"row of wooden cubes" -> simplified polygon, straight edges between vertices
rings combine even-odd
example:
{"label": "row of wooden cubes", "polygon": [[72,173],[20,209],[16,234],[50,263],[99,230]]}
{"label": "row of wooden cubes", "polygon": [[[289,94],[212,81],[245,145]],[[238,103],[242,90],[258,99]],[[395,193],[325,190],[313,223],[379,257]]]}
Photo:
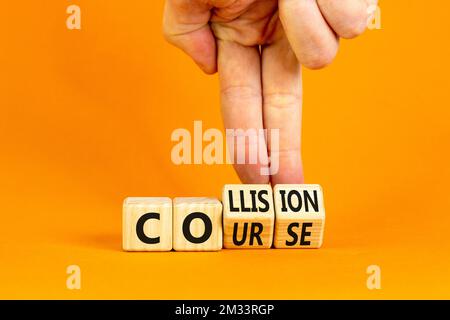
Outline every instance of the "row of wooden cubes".
{"label": "row of wooden cubes", "polygon": [[123,250],[128,251],[169,251],[173,249],[177,251],[216,251],[225,248],[230,249],[274,248],[318,248],[322,245],[325,219],[322,188],[318,185],[276,185],[272,191],[271,185],[224,185],[222,203],[216,198],[175,198],[172,203],[171,198],[128,198],[124,201],[123,214]]}

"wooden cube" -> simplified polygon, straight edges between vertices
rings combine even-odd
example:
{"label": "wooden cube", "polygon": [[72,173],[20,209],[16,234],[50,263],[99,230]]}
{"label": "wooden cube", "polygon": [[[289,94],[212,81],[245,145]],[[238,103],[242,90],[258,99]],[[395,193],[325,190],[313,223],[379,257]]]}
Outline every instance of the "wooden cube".
{"label": "wooden cube", "polygon": [[276,185],[274,189],[274,199],[276,219],[275,220],[275,231],[274,244],[275,248],[317,248],[321,247],[323,240],[325,217],[325,213],[322,190],[320,185],[310,185],[300,184],[298,185]]}
{"label": "wooden cube", "polygon": [[170,198],[145,198],[144,197],[126,198],[123,205],[123,249],[126,251],[170,251],[172,248],[172,202]]}
{"label": "wooden cube", "polygon": [[223,242],[222,225],[222,204],[218,199],[210,198],[174,198],[174,205],[173,231],[174,239],[173,248],[177,251],[217,251],[222,249]]}
{"label": "wooden cube", "polygon": [[270,185],[247,185],[242,184],[238,185],[225,185],[223,190],[224,222],[224,247],[229,249],[238,248],[270,248],[273,242],[274,224],[274,218],[275,220],[272,192]]}

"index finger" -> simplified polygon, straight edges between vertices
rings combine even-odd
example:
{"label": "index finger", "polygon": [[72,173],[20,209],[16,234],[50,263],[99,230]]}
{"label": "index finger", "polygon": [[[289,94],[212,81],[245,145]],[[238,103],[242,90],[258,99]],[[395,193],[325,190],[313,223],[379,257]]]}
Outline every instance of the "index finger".
{"label": "index finger", "polygon": [[301,130],[302,108],[302,94],[301,71],[299,63],[286,38],[282,38],[276,42],[263,48],[262,55],[263,108],[264,120],[264,125],[268,132],[268,137],[272,137],[271,131],[279,129],[279,142],[272,139],[268,139],[268,149],[271,165],[273,172],[271,179],[273,185],[279,184],[300,183],[304,182],[301,154]]}
{"label": "index finger", "polygon": [[[265,140],[258,137],[263,128],[261,82],[261,61],[258,47],[247,47],[232,41],[218,40],[218,66],[221,90],[222,111],[225,128],[233,130],[237,137],[233,136],[234,145],[231,146],[233,155],[237,155],[244,149],[245,155],[244,163],[237,163],[233,156],[234,166],[242,182],[252,184],[269,183],[269,176],[261,174],[261,169],[267,162],[267,150]],[[243,144],[237,145],[244,140]]]}

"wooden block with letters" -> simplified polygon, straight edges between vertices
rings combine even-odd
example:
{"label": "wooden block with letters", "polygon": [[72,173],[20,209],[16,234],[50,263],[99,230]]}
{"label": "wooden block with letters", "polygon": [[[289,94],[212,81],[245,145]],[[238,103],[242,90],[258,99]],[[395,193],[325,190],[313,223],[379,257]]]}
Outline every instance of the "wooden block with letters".
{"label": "wooden block with letters", "polygon": [[274,218],[275,220],[272,192],[271,186],[267,184],[253,185],[238,184],[234,185],[225,185],[223,191],[223,195],[222,199],[224,208],[224,247],[229,249],[238,248],[245,248],[249,249],[258,248],[271,248],[273,242],[274,224]]}
{"label": "wooden block with letters", "polygon": [[157,198],[131,197],[126,199],[123,204],[123,249],[126,251],[170,251],[172,248],[172,200],[169,198]]}
{"label": "wooden block with letters", "polygon": [[217,251],[222,249],[223,240],[222,221],[222,204],[218,199],[212,198],[175,198],[173,204],[174,215],[173,220],[173,233],[174,237],[173,248],[177,251]]}
{"label": "wooden block with letters", "polygon": [[320,248],[323,241],[325,218],[325,213],[322,189],[320,185],[311,185],[301,184],[295,185],[281,184],[274,187],[274,195],[275,213],[276,217],[275,222],[275,229],[274,244],[275,248]]}

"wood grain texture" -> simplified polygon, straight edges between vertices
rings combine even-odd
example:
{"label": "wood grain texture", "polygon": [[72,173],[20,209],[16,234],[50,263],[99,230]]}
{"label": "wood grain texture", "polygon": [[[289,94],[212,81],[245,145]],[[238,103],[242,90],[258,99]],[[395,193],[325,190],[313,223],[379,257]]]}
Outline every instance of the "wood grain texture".
{"label": "wood grain texture", "polygon": [[[125,199],[123,206],[123,250],[128,251],[170,251],[172,248],[172,200],[169,198],[142,198],[136,197]],[[147,243],[141,240],[138,235],[137,228],[138,220],[143,224],[143,232],[146,237],[153,238],[159,237],[158,243]],[[154,216],[150,219],[144,219],[148,213],[159,215],[159,220]]]}
{"label": "wood grain texture", "polygon": [[238,184],[234,185],[224,185],[222,200],[224,208],[224,247],[230,249],[242,248],[245,249],[259,249],[270,248],[273,242],[274,226],[274,222],[275,216],[273,203],[272,188],[268,185],[261,184],[257,185],[251,185]]}
{"label": "wood grain texture", "polygon": [[323,240],[325,221],[325,213],[322,189],[320,185],[308,185],[304,184],[294,185],[280,185],[275,186],[274,190],[275,220],[275,229],[274,244],[275,248],[321,248]]}
{"label": "wood grain texture", "polygon": [[173,228],[174,241],[173,246],[174,250],[179,251],[217,251],[222,249],[223,243],[222,214],[222,204],[218,199],[212,198],[175,198],[173,204],[174,209]]}

